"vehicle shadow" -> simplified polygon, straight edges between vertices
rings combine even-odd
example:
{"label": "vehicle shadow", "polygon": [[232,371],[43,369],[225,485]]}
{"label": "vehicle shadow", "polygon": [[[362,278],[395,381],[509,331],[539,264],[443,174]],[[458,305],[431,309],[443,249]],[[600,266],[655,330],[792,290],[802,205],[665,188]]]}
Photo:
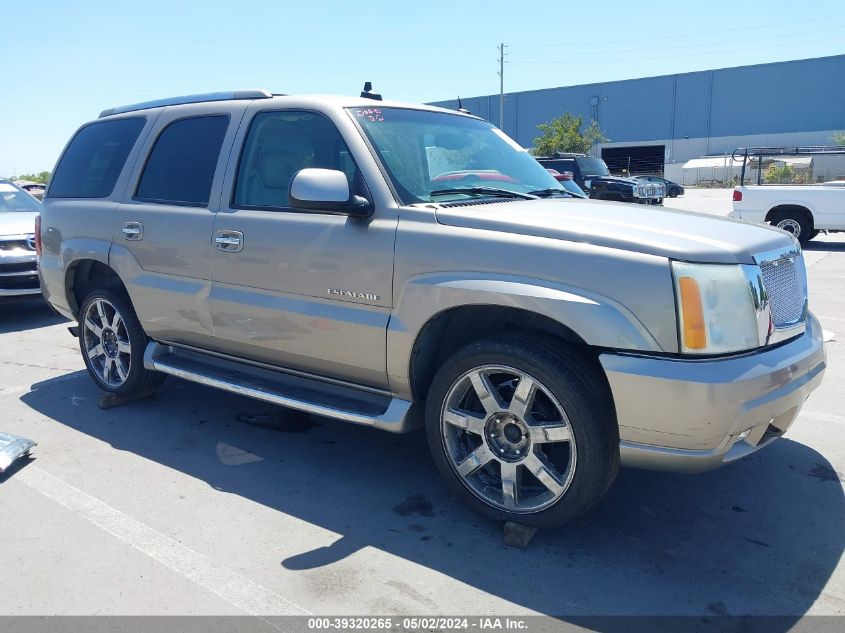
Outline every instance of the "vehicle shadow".
{"label": "vehicle shadow", "polygon": [[[815,450],[785,438],[742,462],[714,472],[693,476],[623,470],[604,502],[591,516],[560,529],[540,532],[526,551],[504,547],[501,526],[482,520],[448,495],[429,457],[422,432],[398,436],[341,423],[294,414],[254,401],[171,378],[152,399],[104,412],[96,408],[97,391],[83,372],[39,382],[20,399],[34,410],[76,430],[199,479],[218,490],[225,491],[343,535],[330,546],[297,553],[277,562],[286,570],[308,571],[328,566],[365,547],[376,547],[525,608],[576,622],[584,616],[606,615],[778,615],[787,617],[769,623],[768,630],[788,630],[820,595],[843,553],[845,513],[841,475]],[[225,447],[242,447],[250,459],[229,459]],[[75,408],[66,405],[72,395],[88,396]],[[619,629],[621,622],[591,628]]]}
{"label": "vehicle shadow", "polygon": [[809,241],[801,247],[805,251],[839,252],[845,252],[845,242],[817,241]]}
{"label": "vehicle shadow", "polygon": [[39,328],[61,323],[67,320],[54,312],[40,295],[38,296],[22,298],[6,298],[0,299],[0,334]]}

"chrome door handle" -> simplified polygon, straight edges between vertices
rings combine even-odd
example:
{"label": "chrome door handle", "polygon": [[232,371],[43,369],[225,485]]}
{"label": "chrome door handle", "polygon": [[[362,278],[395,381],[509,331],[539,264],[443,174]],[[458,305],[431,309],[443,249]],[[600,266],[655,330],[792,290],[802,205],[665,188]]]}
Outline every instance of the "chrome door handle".
{"label": "chrome door handle", "polygon": [[218,250],[225,252],[240,252],[243,248],[243,234],[238,231],[232,231],[226,230],[224,231],[218,231],[215,236],[215,243]]}
{"label": "chrome door handle", "polygon": [[141,240],[143,237],[143,225],[139,222],[125,222],[123,226],[122,231],[126,240],[135,241]]}

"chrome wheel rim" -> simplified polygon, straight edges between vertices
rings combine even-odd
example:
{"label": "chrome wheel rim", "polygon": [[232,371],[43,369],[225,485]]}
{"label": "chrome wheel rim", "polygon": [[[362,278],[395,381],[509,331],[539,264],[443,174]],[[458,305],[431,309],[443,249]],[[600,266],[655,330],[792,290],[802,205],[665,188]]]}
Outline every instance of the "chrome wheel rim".
{"label": "chrome wheel rim", "polygon": [[795,236],[799,236],[801,232],[801,226],[796,220],[789,218],[786,219],[784,219],[777,223],[777,227],[781,229],[789,232]]}
{"label": "chrome wheel rim", "polygon": [[441,410],[441,436],[448,461],[463,483],[471,492],[487,504],[512,513],[530,513],[539,511],[553,504],[563,496],[571,484],[575,472],[577,452],[574,432],[562,406],[542,383],[525,372],[504,365],[485,365],[468,371],[456,380],[449,389]]}
{"label": "chrome wheel rim", "polygon": [[96,299],[89,304],[82,322],[82,331],[84,351],[90,368],[103,384],[113,388],[122,386],[129,377],[131,357],[131,347],[125,321],[115,306],[106,299]]}

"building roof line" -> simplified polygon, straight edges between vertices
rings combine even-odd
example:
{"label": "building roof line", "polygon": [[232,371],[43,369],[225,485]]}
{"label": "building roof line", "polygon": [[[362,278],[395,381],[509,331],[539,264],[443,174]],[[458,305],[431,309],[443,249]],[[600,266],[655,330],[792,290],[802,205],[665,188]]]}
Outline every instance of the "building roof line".
{"label": "building roof line", "polygon": [[[839,59],[845,62],[845,54],[818,57],[776,61],[757,64],[752,64],[678,73],[612,80],[582,84],[576,84],[510,92],[506,92],[504,96],[521,95],[546,92],[565,89],[584,88],[655,79],[667,79],[733,70],[740,70],[752,68],[760,68],[770,66],[783,65]],[[499,93],[486,95],[481,95],[473,97],[463,97],[464,101],[487,98],[499,98]],[[430,104],[452,103],[455,99],[444,99],[426,103]]]}

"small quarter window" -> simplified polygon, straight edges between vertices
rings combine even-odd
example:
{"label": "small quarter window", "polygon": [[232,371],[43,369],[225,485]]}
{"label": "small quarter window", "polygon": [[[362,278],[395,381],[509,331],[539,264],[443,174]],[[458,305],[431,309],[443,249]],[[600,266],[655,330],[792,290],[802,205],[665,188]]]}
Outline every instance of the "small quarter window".
{"label": "small quarter window", "polygon": [[208,205],[212,183],[229,120],[227,115],[194,117],[178,120],[167,126],[157,139],[147,161],[136,192],[136,199],[165,203],[187,204],[201,206]]}
{"label": "small quarter window", "polygon": [[59,162],[53,175],[46,198],[104,198],[110,196],[126,160],[146,121],[142,116],[97,122],[84,127],[77,132]]}

